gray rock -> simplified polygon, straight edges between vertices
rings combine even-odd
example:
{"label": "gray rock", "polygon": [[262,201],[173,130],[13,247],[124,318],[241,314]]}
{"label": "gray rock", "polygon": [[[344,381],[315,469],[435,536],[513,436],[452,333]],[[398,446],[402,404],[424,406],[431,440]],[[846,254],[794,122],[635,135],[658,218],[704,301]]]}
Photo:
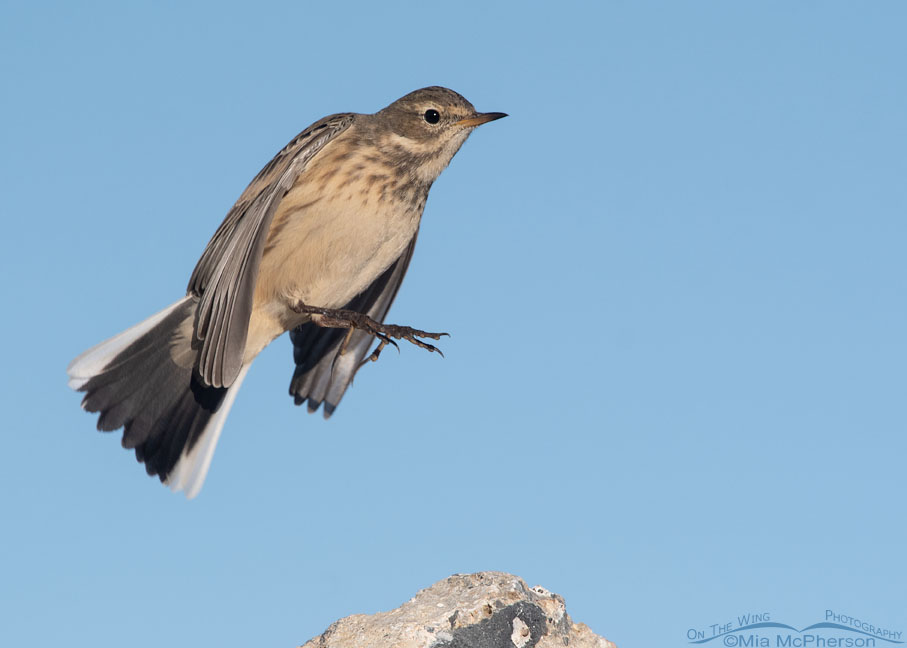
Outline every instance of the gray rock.
{"label": "gray rock", "polygon": [[421,591],[413,598],[394,610],[370,615],[352,615],[333,623],[322,635],[307,642],[302,648],[562,648],[615,648],[614,644],[592,632],[584,623],[573,623],[567,614],[563,598],[539,586],[530,588],[520,577],[500,572],[482,572],[468,575],[454,575]]}

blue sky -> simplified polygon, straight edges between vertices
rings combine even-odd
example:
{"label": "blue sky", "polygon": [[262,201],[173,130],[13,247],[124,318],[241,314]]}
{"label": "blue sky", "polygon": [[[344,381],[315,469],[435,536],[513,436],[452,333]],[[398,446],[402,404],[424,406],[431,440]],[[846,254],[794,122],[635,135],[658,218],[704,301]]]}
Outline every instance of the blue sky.
{"label": "blue sky", "polygon": [[[6,355],[0,385],[6,419],[0,495],[0,644],[40,646],[294,646],[344,615],[390,609],[449,573],[502,569],[564,595],[572,617],[625,647],[686,645],[688,632],[757,611],[799,628],[823,620],[826,608],[906,632],[907,281],[907,113],[905,5],[893,2],[609,2],[544,6],[471,3],[182,3],[4,3],[0,17],[0,63],[6,88],[1,129],[5,235],[0,240]],[[178,299],[207,240],[248,181],[298,131],[329,112],[373,112],[413,89],[435,84],[452,87],[482,109],[512,115],[476,131],[431,191],[416,254],[389,320],[453,334],[443,341],[444,359],[407,346],[363,370],[330,422],[295,408],[286,393],[292,373],[291,343],[280,338],[259,357],[242,387],[200,497],[189,502],[150,480],[114,435],[101,435],[66,386],[65,366],[81,351]]]}

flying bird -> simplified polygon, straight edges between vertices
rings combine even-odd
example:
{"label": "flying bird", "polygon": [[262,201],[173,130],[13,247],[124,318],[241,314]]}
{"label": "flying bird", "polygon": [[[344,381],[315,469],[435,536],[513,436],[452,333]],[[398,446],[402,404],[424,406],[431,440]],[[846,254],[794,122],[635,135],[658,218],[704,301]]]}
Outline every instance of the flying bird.
{"label": "flying bird", "polygon": [[325,418],[331,415],[360,366],[400,338],[433,352],[438,350],[424,339],[438,339],[442,334],[383,323],[411,259],[425,202],[431,186],[476,126],[504,117],[505,113],[479,113],[463,96],[438,86],[416,90],[373,114],[341,113],[322,118],[296,136],[250,182],[207,245],[190,278],[185,296],[153,316],[78,356],[68,367],[70,387],[85,394],[81,407],[100,414],[96,427],[103,432],[124,428],[122,446],[133,449],[149,474],[192,499],[202,486],[229,409],[254,358],[272,341],[289,330],[296,365],[289,390],[297,405],[307,402],[310,413],[323,404]]}

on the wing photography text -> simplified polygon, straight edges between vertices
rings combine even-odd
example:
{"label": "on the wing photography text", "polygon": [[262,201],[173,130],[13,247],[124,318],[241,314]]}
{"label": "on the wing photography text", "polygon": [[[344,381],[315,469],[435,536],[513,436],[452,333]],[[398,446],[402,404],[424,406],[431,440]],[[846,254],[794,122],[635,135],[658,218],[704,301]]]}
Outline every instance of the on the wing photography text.
{"label": "on the wing photography text", "polygon": [[685,634],[690,644],[706,644],[714,641],[728,648],[857,648],[904,644],[902,631],[879,625],[862,618],[826,609],[823,621],[800,628],[773,620],[770,612],[748,613],[739,615],[735,621],[711,624],[703,628],[690,627]]}

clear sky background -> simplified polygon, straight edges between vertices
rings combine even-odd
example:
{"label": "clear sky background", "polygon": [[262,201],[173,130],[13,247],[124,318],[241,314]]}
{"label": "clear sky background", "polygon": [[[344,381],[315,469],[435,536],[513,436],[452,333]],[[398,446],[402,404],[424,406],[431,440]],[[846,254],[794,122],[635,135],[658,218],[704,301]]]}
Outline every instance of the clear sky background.
{"label": "clear sky background", "polygon": [[[564,595],[571,615],[624,647],[686,645],[686,632],[759,611],[798,628],[823,620],[826,608],[907,632],[907,440],[907,82],[907,5],[899,2],[731,2],[469,3],[218,3],[4,3],[0,17],[2,219],[3,467],[0,471],[0,645],[85,647],[296,646],[345,615],[388,610],[453,572],[505,570]],[[295,134],[327,113],[373,112],[415,88],[436,84],[452,87],[482,109],[512,115],[476,131],[431,191],[416,254],[389,321],[449,332],[444,359],[407,345],[363,370],[330,422],[294,407],[286,392],[293,369],[290,341],[281,337],[256,360],[227,423],[204,489],[193,502],[168,492],[119,446],[119,433],[103,436],[66,386],[65,365],[81,351],[180,298],[201,250],[247,182]]]}

